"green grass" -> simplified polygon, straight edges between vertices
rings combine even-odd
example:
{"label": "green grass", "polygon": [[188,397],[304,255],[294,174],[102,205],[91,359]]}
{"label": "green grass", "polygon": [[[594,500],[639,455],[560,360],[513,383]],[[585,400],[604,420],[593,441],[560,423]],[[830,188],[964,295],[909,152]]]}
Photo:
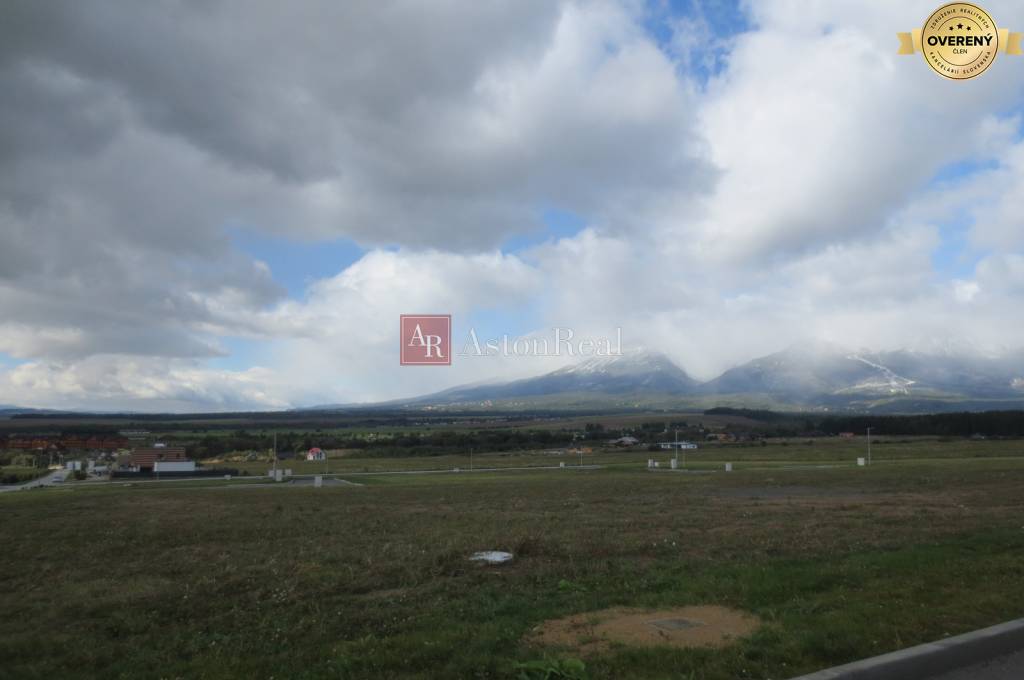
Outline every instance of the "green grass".
{"label": "green grass", "polygon": [[[641,468],[359,477],[362,487],[203,487],[178,484],[89,487],[1,495],[0,675],[12,677],[82,677],[515,678],[517,663],[577,656],[573,650],[533,648],[521,640],[544,619],[620,605],[647,607],[722,604],[754,612],[766,623],[759,632],[724,651],[617,648],[584,661],[591,678],[780,678],[1019,617],[1024,610],[1023,458],[999,457],[882,463],[871,468],[752,469],[706,475],[654,474]],[[513,551],[518,558],[505,568],[480,568],[466,561],[470,552],[493,548]]]}
{"label": "green grass", "polygon": [[24,483],[45,475],[50,472],[49,469],[24,466],[18,466],[11,465],[7,466],[0,466],[0,483],[19,484]]}
{"label": "green grass", "polygon": [[[720,469],[725,462],[733,462],[735,468],[783,466],[805,463],[854,465],[857,458],[867,456],[866,441],[862,438],[853,440],[827,439],[773,441],[766,444],[701,444],[701,448],[684,452],[686,466],[698,469]],[[876,441],[872,447],[872,458],[877,463],[931,459],[997,458],[1024,456],[1024,442],[1016,440],[956,440],[941,443],[934,438],[890,438]],[[326,468],[332,473],[373,472],[412,470],[469,470],[470,454],[426,456],[388,457],[363,453],[331,458]],[[579,455],[556,455],[540,451],[509,451],[505,452],[473,454],[473,465],[477,468],[536,467],[579,464]],[[622,448],[597,446],[582,458],[585,465],[628,466],[642,465],[652,457],[666,467],[673,454],[669,451],[648,451],[643,447]],[[325,469],[324,461],[279,460],[278,467],[290,469],[296,474],[322,474]],[[265,475],[272,465],[269,461],[231,462],[216,463],[247,472],[251,475]]]}

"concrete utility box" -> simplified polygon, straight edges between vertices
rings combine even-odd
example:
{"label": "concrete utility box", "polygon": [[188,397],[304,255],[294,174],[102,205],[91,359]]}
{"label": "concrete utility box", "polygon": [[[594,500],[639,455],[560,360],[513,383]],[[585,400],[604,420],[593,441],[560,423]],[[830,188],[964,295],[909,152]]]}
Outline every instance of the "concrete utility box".
{"label": "concrete utility box", "polygon": [[564,461],[562,461],[559,463],[559,467],[563,469],[565,468],[565,464]]}
{"label": "concrete utility box", "polygon": [[725,471],[727,472],[731,472],[732,470],[732,463],[725,463]]}
{"label": "concrete utility box", "polygon": [[229,474],[225,474],[224,477],[225,481],[230,481],[231,477],[231,475]]}
{"label": "concrete utility box", "polygon": [[321,488],[323,484],[323,477],[320,475],[316,475],[314,478],[314,487],[317,488]]}
{"label": "concrete utility box", "polygon": [[284,473],[286,477],[291,477],[292,475],[292,470],[290,469],[285,469],[285,471]]}
{"label": "concrete utility box", "polygon": [[652,459],[648,459],[647,467],[649,468],[653,468],[654,466],[654,460]]}
{"label": "concrete utility box", "polygon": [[678,461],[674,458],[670,461],[670,466],[673,470],[677,469],[678,465]]}
{"label": "concrete utility box", "polygon": [[659,468],[660,463],[658,462],[660,461],[654,461],[654,468]]}
{"label": "concrete utility box", "polygon": [[858,457],[857,460],[857,465],[862,467],[866,465],[866,459],[862,457]]}
{"label": "concrete utility box", "polygon": [[275,475],[274,478],[276,482],[282,482],[283,480],[283,470],[279,469],[275,471]]}

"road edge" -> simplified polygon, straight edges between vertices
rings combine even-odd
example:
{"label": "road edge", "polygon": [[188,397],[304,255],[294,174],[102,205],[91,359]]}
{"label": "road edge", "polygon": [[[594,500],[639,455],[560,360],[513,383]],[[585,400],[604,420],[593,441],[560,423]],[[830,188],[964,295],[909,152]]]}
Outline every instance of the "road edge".
{"label": "road edge", "polygon": [[1022,618],[952,637],[796,677],[790,680],[923,680],[945,672],[980,663],[1024,648],[1024,618]]}

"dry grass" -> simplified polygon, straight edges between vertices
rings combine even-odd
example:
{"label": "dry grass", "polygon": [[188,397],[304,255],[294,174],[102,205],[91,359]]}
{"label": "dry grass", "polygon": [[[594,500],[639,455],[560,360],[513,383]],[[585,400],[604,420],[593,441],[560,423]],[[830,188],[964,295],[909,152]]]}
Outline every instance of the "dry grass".
{"label": "dry grass", "polygon": [[[24,492],[0,496],[0,580],[0,660],[10,677],[509,677],[515,662],[535,658],[540,653],[521,639],[541,622],[616,607],[668,609],[711,603],[751,612],[765,623],[758,632],[713,655],[699,649],[616,647],[587,660],[592,677],[784,677],[1018,616],[1024,608],[1023,525],[1024,459],[988,459],[804,470],[753,470],[705,475],[648,473],[644,469],[360,478],[365,487],[217,489],[174,485]],[[513,564],[495,570],[469,563],[469,554],[488,548],[516,553]]]}

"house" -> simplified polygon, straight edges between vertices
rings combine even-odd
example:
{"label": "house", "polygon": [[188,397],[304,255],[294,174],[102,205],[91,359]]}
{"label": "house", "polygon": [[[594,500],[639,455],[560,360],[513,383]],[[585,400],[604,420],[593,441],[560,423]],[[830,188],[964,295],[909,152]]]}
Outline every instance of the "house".
{"label": "house", "polygon": [[618,446],[633,446],[639,443],[639,441],[637,438],[627,435],[611,441],[612,444]]}
{"label": "house", "polygon": [[681,449],[697,449],[698,445],[695,443],[687,441],[673,441],[671,442],[660,442],[659,447],[664,450]]}
{"label": "house", "polygon": [[736,437],[733,434],[725,432],[720,432],[716,433],[709,433],[705,435],[705,441],[731,442],[736,441]]}
{"label": "house", "polygon": [[190,460],[156,460],[153,464],[153,472],[158,474],[164,472],[195,472],[196,468],[195,462]]}
{"label": "house", "polygon": [[52,449],[56,449],[56,442],[53,438],[47,437],[12,437],[7,444],[8,448],[15,450],[36,450],[38,451]]}
{"label": "house", "polygon": [[128,439],[123,437],[107,436],[102,437],[98,436],[64,436],[59,440],[58,445],[68,451],[75,451],[79,452],[90,451],[114,451],[128,445]]}
{"label": "house", "polygon": [[855,437],[855,434],[852,432],[840,432],[838,436],[841,438],[847,439],[851,439]]}
{"label": "house", "polygon": [[[145,472],[150,471],[154,472],[161,471],[191,471],[195,469],[195,463],[187,459],[185,449],[162,446],[155,446],[151,448],[135,449],[130,456],[129,465],[133,470]],[[186,463],[192,465],[171,465],[175,463],[179,464]],[[158,470],[157,463],[162,464]]]}
{"label": "house", "polygon": [[306,457],[306,461],[319,461],[326,460],[327,457],[325,452],[321,449],[317,447],[313,447],[307,452]]}

